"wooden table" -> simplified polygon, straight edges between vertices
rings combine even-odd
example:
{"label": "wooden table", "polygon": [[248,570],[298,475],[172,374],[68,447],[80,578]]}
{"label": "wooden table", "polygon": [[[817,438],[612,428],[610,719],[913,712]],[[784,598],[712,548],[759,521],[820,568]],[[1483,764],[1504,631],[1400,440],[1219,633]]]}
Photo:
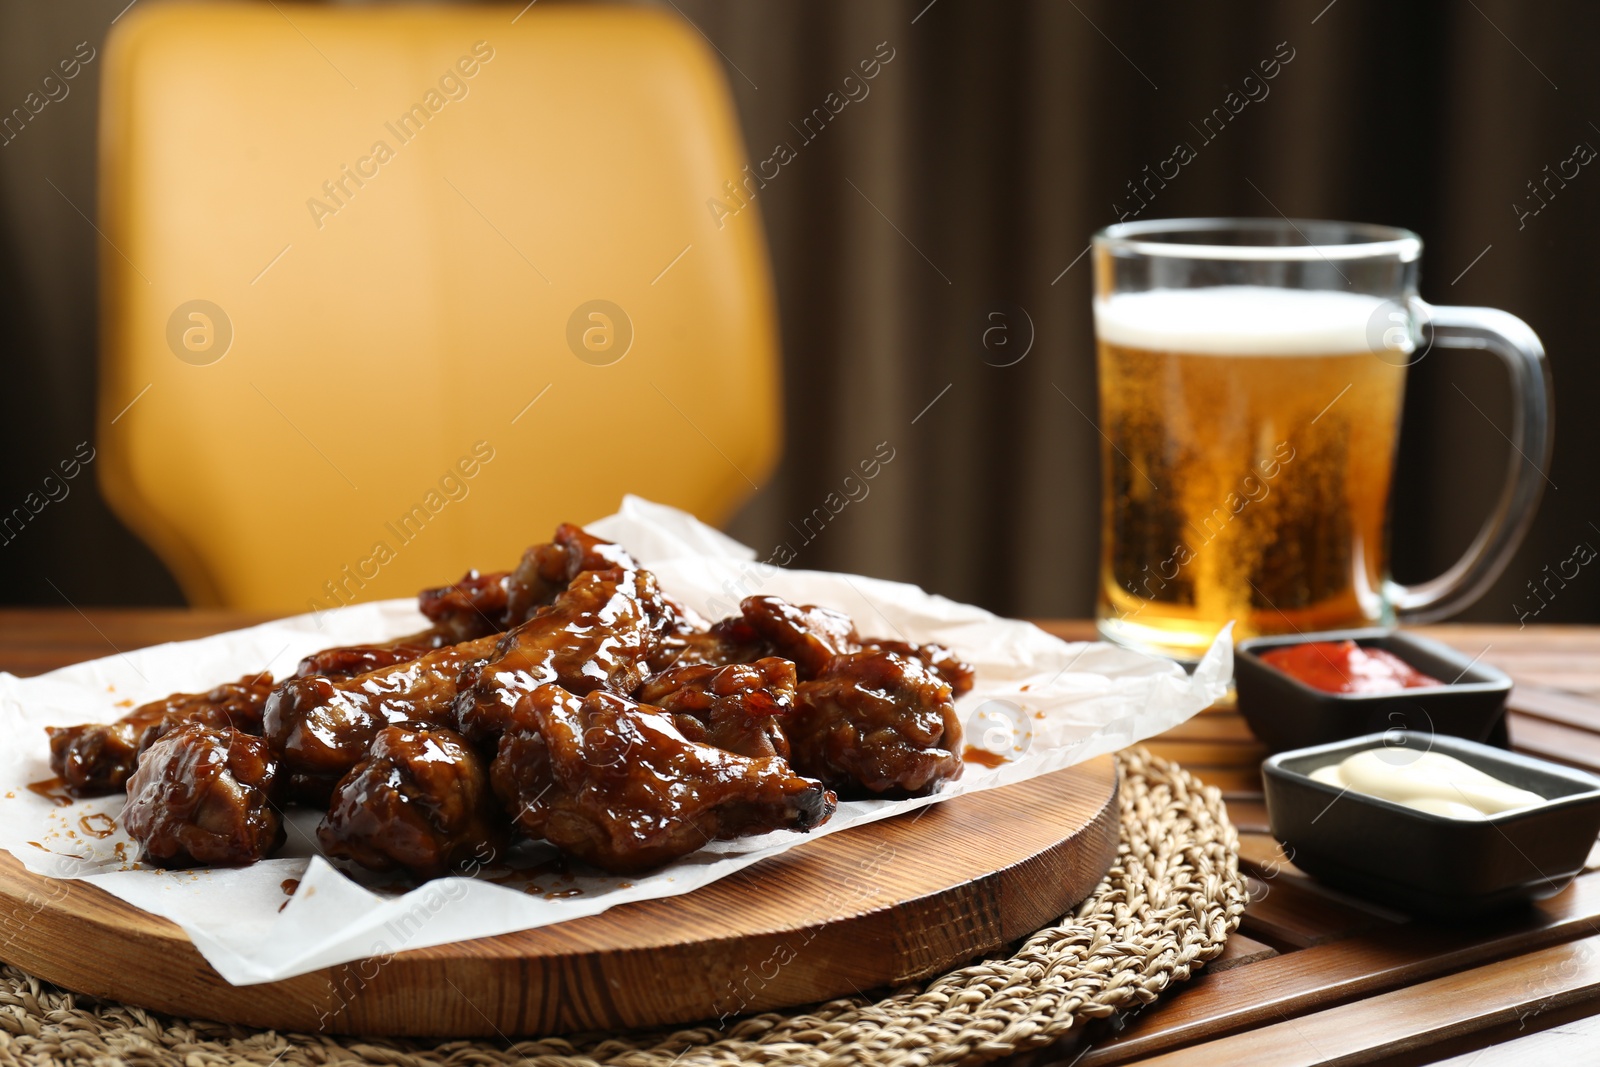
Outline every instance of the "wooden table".
{"label": "wooden table", "polygon": [[[1223,957],[1153,1006],[1012,1062],[1100,1067],[1129,1063],[1284,1067],[1329,1063],[1449,1063],[1454,1067],[1482,1067],[1554,1057],[1571,1062],[1600,1062],[1600,870],[1597,863],[1564,892],[1525,913],[1453,927],[1432,926],[1323,888],[1283,860],[1267,830],[1258,766],[1264,753],[1235,711],[1218,706],[1148,744],[1156,753],[1176,760],[1224,792],[1241,838],[1241,860],[1251,879],[1253,902]],[[1531,627],[1437,626],[1423,631],[1507,671],[1516,681],[1510,730],[1517,749],[1600,771],[1600,627]],[[26,675],[163,641],[187,639],[262,621],[264,617],[218,611],[0,610],[0,669]],[[1044,627],[1068,639],[1091,639],[1091,623],[1045,621]]]}

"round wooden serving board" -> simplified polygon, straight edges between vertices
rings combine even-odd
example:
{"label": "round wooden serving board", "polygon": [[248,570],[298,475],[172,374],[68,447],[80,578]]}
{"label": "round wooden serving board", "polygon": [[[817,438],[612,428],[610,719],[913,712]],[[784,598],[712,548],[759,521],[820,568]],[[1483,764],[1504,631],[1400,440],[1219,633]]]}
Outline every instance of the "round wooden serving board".
{"label": "round wooden serving board", "polygon": [[1001,947],[1062,916],[1091,892],[1114,860],[1119,834],[1114,763],[1109,755],[1026,782],[960,797],[908,814],[829,835],[686,895],[623,905],[596,916],[507,935],[398,953],[385,961],[361,960],[269,984],[231,987],[206,963],[179,928],[86,884],[57,882],[30,874],[8,853],[0,852],[0,906],[11,916],[0,942],[0,958],[65,988],[174,1014],[283,1030],[381,1035],[502,1036],[623,1029],[728,1017],[817,1001],[928,977]]}

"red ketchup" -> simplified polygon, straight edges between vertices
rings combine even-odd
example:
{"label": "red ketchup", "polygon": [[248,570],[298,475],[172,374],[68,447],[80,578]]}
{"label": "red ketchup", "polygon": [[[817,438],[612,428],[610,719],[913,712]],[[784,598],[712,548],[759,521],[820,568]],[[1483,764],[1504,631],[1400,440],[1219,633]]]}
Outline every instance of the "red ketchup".
{"label": "red ketchup", "polygon": [[1334,642],[1316,642],[1285,647],[1263,653],[1260,658],[1280,671],[1313,688],[1332,693],[1347,694],[1387,693],[1410,688],[1437,687],[1445,684],[1417,670],[1395,655],[1381,648],[1362,648],[1352,640]]}

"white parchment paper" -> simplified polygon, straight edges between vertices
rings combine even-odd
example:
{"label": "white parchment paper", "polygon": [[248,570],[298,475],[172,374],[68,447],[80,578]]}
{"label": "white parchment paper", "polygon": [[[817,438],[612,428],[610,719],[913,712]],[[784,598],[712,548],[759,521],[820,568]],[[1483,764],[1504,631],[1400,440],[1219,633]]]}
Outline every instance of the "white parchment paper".
{"label": "white parchment paper", "polygon": [[0,845],[38,875],[81,879],[181,926],[217,971],[235,985],[271,981],[365,957],[559,923],[631,901],[684,894],[765,858],[830,833],[959,795],[1022,780],[1127,746],[1184,721],[1225,693],[1232,667],[1230,636],[1221,635],[1191,677],[1173,663],[1100,643],[1067,644],[1034,627],[896,583],[850,575],[782,569],[759,563],[754,552],[682,512],[629,496],[618,513],[587,528],[622,544],[657,575],[666,591],[713,619],[734,612],[741,597],[760,593],[842,609],[854,617],[862,634],[947,644],[977,668],[976,686],[957,704],[970,743],[1006,757],[996,769],[969,762],[963,777],[928,799],[844,802],[829,823],[808,835],[784,831],[712,845],[653,874],[625,879],[563,870],[535,845],[510,866],[441,879],[409,891],[360,871],[346,873],[314,852],[315,812],[291,812],[284,854],[247,868],[167,872],[137,864],[137,846],[113,826],[123,802],[121,795],[60,805],[25,788],[50,776],[44,726],[117,719],[128,707],[178,691],[198,691],[261,669],[286,677],[301,656],[328,646],[390,638],[426,625],[411,600],[373,603],[291,618],[194,641],[161,645],[95,660],[26,680],[0,673],[0,706],[10,739],[0,757]]}

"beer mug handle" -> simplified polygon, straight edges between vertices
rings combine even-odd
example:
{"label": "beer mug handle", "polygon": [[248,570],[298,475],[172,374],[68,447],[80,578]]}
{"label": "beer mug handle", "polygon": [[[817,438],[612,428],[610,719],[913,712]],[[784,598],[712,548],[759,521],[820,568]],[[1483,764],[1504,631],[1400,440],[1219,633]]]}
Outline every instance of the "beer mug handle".
{"label": "beer mug handle", "polygon": [[1494,509],[1461,559],[1437,578],[1410,586],[1388,581],[1384,592],[1403,622],[1426,622],[1445,618],[1475,601],[1501,575],[1531,524],[1542,492],[1552,447],[1549,375],[1542,344],[1532,329],[1520,319],[1500,310],[1464,307],[1434,307],[1414,299],[1413,306],[1422,326],[1423,353],[1433,348],[1490,350],[1501,358],[1510,373],[1512,388],[1511,448],[1506,479]]}

